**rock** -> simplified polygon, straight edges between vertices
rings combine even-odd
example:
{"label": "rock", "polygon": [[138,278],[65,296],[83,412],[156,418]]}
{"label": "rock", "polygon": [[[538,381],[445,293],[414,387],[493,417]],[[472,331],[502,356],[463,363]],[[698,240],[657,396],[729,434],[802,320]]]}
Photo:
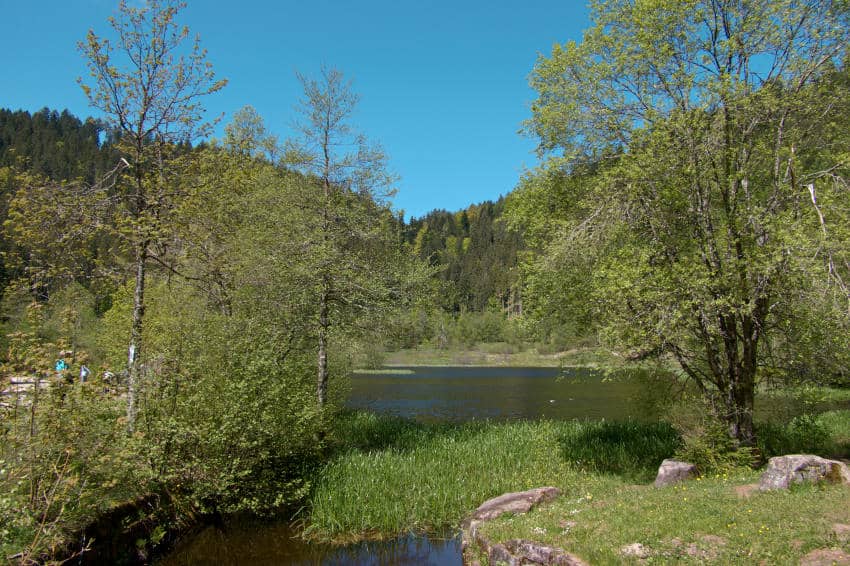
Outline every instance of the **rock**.
{"label": "rock", "polygon": [[506,564],[510,566],[533,564],[547,565],[584,566],[584,561],[562,549],[549,547],[531,541],[516,539],[504,543],[492,542],[481,535],[479,528],[481,524],[505,514],[521,514],[529,511],[539,504],[550,501],[560,495],[561,491],[554,487],[544,487],[521,492],[509,493],[489,500],[480,505],[464,523],[462,537],[462,548],[465,554],[470,544],[476,544],[488,558],[491,564]]}
{"label": "rock", "polygon": [[696,466],[690,463],[671,459],[665,459],[660,466],[654,483],[655,487],[664,487],[696,477],[698,473]]}
{"label": "rock", "polygon": [[839,542],[846,542],[850,541],[850,525],[839,523],[834,523],[833,526],[833,533]]}
{"label": "rock", "polygon": [[780,489],[787,489],[791,483],[814,482],[829,481],[827,482],[850,484],[850,469],[842,462],[834,460],[829,460],[813,455],[802,455],[798,454],[771,458],[764,473],[760,478],[759,487],[761,491]]}
{"label": "rock", "polygon": [[823,566],[846,565],[850,565],[850,555],[838,549],[816,549],[803,556],[800,561],[800,566]]}
{"label": "rock", "polygon": [[540,503],[550,501],[560,495],[560,489],[553,487],[543,487],[521,492],[508,493],[489,500],[480,505],[472,514],[472,520],[484,521],[496,518],[505,513],[518,514],[526,513]]}
{"label": "rock", "polygon": [[503,559],[495,558],[491,555],[491,563],[496,564],[502,561],[512,564],[522,565],[529,564],[568,566],[585,566],[586,563],[577,557],[559,548],[548,547],[531,541],[517,539],[508,541],[501,545],[495,545],[500,547],[498,554]]}
{"label": "rock", "polygon": [[628,545],[627,545],[620,548],[620,554],[625,557],[632,557],[642,559],[649,557],[651,553],[650,549],[640,543],[633,543]]}

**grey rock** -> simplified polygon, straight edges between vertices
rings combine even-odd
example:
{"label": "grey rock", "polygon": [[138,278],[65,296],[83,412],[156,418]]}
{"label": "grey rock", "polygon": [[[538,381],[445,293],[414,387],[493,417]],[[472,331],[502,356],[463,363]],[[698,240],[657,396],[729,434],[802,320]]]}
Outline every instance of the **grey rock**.
{"label": "grey rock", "polygon": [[650,549],[638,542],[621,547],[619,552],[622,556],[643,559],[649,557],[651,553]]}
{"label": "grey rock", "polygon": [[485,502],[472,513],[472,520],[488,520],[496,518],[506,513],[517,514],[524,514],[540,503],[551,501],[561,494],[561,490],[555,487],[543,487],[521,492],[508,493]]}
{"label": "grey rock", "polygon": [[655,487],[662,487],[667,486],[691,479],[698,475],[697,467],[693,464],[672,459],[665,459],[660,466],[654,484]]}
{"label": "grey rock", "polygon": [[550,547],[531,541],[518,539],[505,542],[503,546],[508,550],[515,560],[518,560],[517,564],[552,565],[563,566],[585,566],[586,563],[579,558],[559,548]]}
{"label": "grey rock", "polygon": [[824,459],[815,455],[795,454],[771,458],[765,471],[760,478],[759,489],[764,491],[789,488],[792,483],[813,482],[823,482],[850,484],[850,470],[847,465],[840,461]]}
{"label": "grey rock", "polygon": [[549,547],[530,541],[516,539],[503,543],[488,540],[480,534],[479,526],[483,523],[505,514],[519,514],[526,513],[539,504],[550,501],[559,496],[561,491],[554,487],[544,487],[521,492],[509,493],[486,501],[473,512],[463,525],[462,546],[465,554],[471,544],[477,545],[488,558],[491,564],[504,564],[510,566],[517,566],[535,564],[541,565],[584,566],[584,562],[577,557],[561,549]]}

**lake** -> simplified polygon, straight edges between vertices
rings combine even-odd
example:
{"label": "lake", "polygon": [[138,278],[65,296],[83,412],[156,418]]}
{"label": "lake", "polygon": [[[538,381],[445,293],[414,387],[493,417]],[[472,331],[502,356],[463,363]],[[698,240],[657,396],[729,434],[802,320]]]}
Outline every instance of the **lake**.
{"label": "lake", "polygon": [[[389,414],[425,421],[464,421],[476,419],[508,420],[521,419],[641,419],[647,416],[647,404],[642,394],[646,388],[629,380],[605,380],[601,372],[587,369],[482,367],[402,367],[352,374],[349,407]],[[176,548],[161,564],[169,566],[229,564],[271,565],[275,564],[312,565],[461,565],[460,538],[454,532],[444,536],[407,535],[390,541],[360,543],[343,547],[308,544],[294,538],[290,526],[281,524],[236,524],[227,524],[224,529],[208,527]]]}
{"label": "lake", "polygon": [[648,411],[644,388],[637,382],[622,379],[606,380],[598,370],[579,368],[447,367],[399,367],[374,372],[357,372],[352,377],[352,389],[348,407],[427,421],[464,421],[476,419],[510,420],[517,419],[644,419]]}

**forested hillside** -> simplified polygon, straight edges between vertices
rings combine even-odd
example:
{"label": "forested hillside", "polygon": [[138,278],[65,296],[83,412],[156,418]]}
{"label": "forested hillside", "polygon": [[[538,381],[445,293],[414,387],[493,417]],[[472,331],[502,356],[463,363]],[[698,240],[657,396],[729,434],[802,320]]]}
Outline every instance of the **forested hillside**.
{"label": "forested hillside", "polygon": [[523,249],[522,234],[509,230],[503,216],[505,199],[501,198],[497,202],[488,201],[454,212],[435,210],[420,218],[412,218],[404,228],[405,239],[418,257],[441,269],[436,275],[442,283],[441,307],[449,312],[483,311],[490,307],[509,314],[522,314],[521,285],[519,270],[520,255]]}
{"label": "forested hillside", "polygon": [[110,161],[117,153],[109,151],[111,135],[103,123],[90,118],[82,120],[66,110],[60,112],[46,108],[32,114],[26,111],[0,108],[0,167],[9,167],[58,181],[82,178],[91,183],[115,164]]}
{"label": "forested hillside", "polygon": [[[36,179],[55,182],[79,180],[91,184],[108,170],[114,167],[119,157],[110,142],[111,136],[104,124],[92,119],[81,120],[64,109],[61,113],[46,108],[32,114],[25,111],[15,111],[0,108],[0,226],[6,222],[10,204],[19,190],[23,190]],[[23,275],[28,252],[25,245],[16,247],[9,239],[8,232],[4,231],[0,237],[0,295],[12,280]]]}

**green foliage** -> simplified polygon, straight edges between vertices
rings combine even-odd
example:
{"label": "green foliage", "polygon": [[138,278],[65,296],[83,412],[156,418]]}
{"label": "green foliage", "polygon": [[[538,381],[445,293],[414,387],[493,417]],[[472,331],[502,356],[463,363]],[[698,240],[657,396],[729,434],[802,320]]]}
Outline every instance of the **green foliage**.
{"label": "green foliage", "polygon": [[2,441],[0,484],[4,496],[0,498],[1,550],[5,556],[21,553],[23,563],[43,560],[65,550],[65,546],[72,537],[109,507],[144,494],[151,488],[151,475],[145,473],[146,468],[138,446],[125,435],[120,401],[103,395],[101,385],[96,383],[69,385],[62,380],[52,380],[50,387],[22,395],[30,404],[21,404],[12,409],[5,409],[2,421]]}
{"label": "green foliage", "polygon": [[716,415],[716,407],[702,397],[686,397],[675,403],[670,412],[670,421],[680,436],[681,444],[675,454],[677,459],[695,464],[702,474],[723,473],[741,467],[754,467],[758,462],[759,454],[751,447],[742,447],[729,433],[728,424]]}
{"label": "green foliage", "polygon": [[[319,452],[314,437],[323,421],[312,398],[314,384],[309,357],[302,352],[283,352],[275,341],[276,328],[263,328],[239,311],[227,316],[207,309],[194,288],[184,281],[156,282],[148,288],[149,311],[144,319],[148,345],[144,358],[143,393],[139,401],[139,430],[145,435],[149,466],[157,473],[159,480],[201,510],[268,512],[294,504],[305,495],[307,471]],[[104,318],[104,337],[125,336],[121,329],[129,326],[131,319],[131,297],[125,288]],[[104,350],[120,357],[123,352],[123,341],[108,347]]]}
{"label": "green foliage", "polygon": [[706,392],[717,392],[718,414],[738,442],[753,445],[753,399],[758,375],[788,370],[812,378],[822,369],[837,377],[846,376],[847,275],[845,258],[850,246],[844,230],[848,147],[846,141],[848,83],[845,63],[849,10],[845,3],[754,2],[748,5],[666,1],[639,3],[603,0],[592,4],[592,24],[581,41],[554,47],[550,56],[539,58],[529,81],[538,94],[526,130],[539,139],[538,153],[546,160],[539,170],[527,176],[509,202],[509,219],[526,230],[535,253],[526,264],[527,311],[535,318],[592,325],[604,341],[634,359],[669,356]]}

